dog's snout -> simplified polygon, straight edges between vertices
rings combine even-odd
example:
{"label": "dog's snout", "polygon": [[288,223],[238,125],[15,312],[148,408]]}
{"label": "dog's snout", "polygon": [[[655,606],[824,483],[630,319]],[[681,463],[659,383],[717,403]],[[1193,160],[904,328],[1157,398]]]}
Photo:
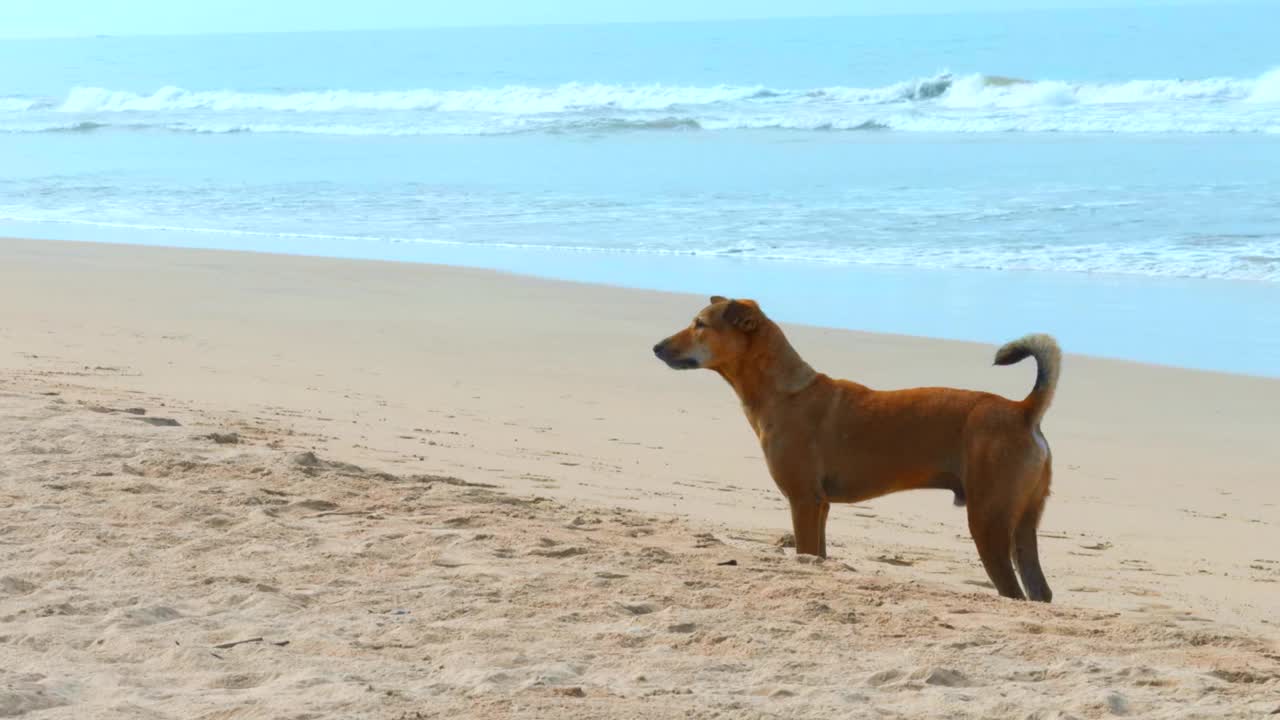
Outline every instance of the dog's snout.
{"label": "dog's snout", "polygon": [[674,338],[668,338],[654,345],[653,350],[656,357],[673,369],[685,370],[701,367],[699,360],[688,354],[687,350],[682,349],[678,341],[673,342]]}

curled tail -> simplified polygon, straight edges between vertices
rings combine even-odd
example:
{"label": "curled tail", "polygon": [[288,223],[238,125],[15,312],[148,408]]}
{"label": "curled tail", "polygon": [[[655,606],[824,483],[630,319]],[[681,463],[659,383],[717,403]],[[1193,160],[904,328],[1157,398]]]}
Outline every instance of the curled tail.
{"label": "curled tail", "polygon": [[1023,402],[1028,412],[1028,419],[1033,426],[1038,424],[1052,401],[1058,380],[1061,363],[1061,351],[1054,338],[1046,334],[1031,334],[1005,344],[996,353],[994,363],[998,365],[1009,365],[1014,364],[1028,357],[1034,357],[1037,363],[1037,374],[1034,386]]}

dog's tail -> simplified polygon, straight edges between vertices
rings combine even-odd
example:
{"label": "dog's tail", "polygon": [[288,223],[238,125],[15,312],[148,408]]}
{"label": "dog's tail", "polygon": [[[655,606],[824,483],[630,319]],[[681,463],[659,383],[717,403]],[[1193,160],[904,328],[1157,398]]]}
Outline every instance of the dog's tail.
{"label": "dog's tail", "polygon": [[1038,424],[1052,401],[1058,380],[1061,363],[1061,351],[1054,338],[1046,334],[1031,334],[1005,344],[996,353],[994,363],[998,365],[1009,365],[1014,364],[1028,357],[1034,357],[1037,363],[1037,374],[1034,386],[1023,402],[1026,408],[1029,422],[1034,426]]}

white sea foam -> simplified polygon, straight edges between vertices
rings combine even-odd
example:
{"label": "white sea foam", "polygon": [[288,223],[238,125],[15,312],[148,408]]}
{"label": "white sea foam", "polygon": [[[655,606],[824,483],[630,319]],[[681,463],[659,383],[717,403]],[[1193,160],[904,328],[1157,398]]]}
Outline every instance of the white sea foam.
{"label": "white sea foam", "polygon": [[1267,103],[1280,104],[1280,68],[1276,68],[1260,76],[1253,84],[1247,100],[1256,103]]}
{"label": "white sea foam", "polygon": [[488,89],[442,91],[429,89],[377,92],[342,90],[274,94],[225,91],[192,91],[167,86],[149,95],[95,88],[75,88],[58,108],[62,112],[88,113],[141,111],[148,112],[204,110],[219,112],[255,110],[304,113],[324,113],[356,110],[466,112],[519,115],[562,112],[588,108],[607,108],[625,110],[658,110],[680,105],[701,105],[748,99],[763,91],[758,87],[674,87],[658,85],[625,86],[571,83],[552,88],[516,86]]}
{"label": "white sea foam", "polygon": [[[701,106],[735,102],[778,105],[834,101],[848,104],[927,103],[933,100],[950,107],[1027,107],[1072,104],[1114,104],[1174,102],[1184,100],[1250,100],[1256,102],[1280,102],[1280,67],[1254,79],[1213,78],[1201,80],[1135,80],[1117,83],[1074,83],[1058,80],[1033,81],[978,74],[955,76],[947,74],[875,88],[841,87],[794,90],[764,88],[760,86],[709,86],[619,85],[572,83],[549,88],[518,86],[464,90],[419,89],[396,91],[327,90],[289,93],[248,93],[232,91],[194,91],[168,86],[149,94],[85,87],[73,89],[57,108],[63,112],[111,112],[176,110],[330,112],[350,110],[431,110],[443,112],[477,112],[521,115],[598,108],[625,110],[658,110],[681,106]],[[29,109],[35,101],[21,98],[0,98],[0,109]]]}
{"label": "white sea foam", "polygon": [[1035,81],[981,74],[932,76],[879,87],[830,87],[811,89],[780,89],[757,86],[712,86],[620,85],[571,83],[547,88],[516,86],[462,90],[417,89],[398,91],[327,90],[284,93],[190,90],[169,86],[148,94],[99,88],[75,88],[62,98],[0,97],[0,132],[87,130],[111,127],[189,132],[305,133],[347,135],[432,135],[645,130],[881,130],[956,133],[1025,132],[1138,133],[1280,133],[1280,67],[1253,79],[1232,78],[1137,80],[1113,83],[1079,83],[1049,79]]}

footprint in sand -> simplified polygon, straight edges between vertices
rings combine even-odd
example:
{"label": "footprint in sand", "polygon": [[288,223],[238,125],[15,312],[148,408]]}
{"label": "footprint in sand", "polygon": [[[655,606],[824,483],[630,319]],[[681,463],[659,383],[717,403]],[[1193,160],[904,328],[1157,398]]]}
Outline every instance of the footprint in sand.
{"label": "footprint in sand", "polygon": [[216,678],[210,683],[211,689],[242,690],[255,688],[266,682],[268,678],[264,675],[253,673],[230,673]]}
{"label": "footprint in sand", "polygon": [[1111,692],[1105,698],[1105,702],[1108,708],[1113,715],[1127,715],[1130,711],[1130,704],[1127,698],[1123,695],[1117,692]]}
{"label": "footprint in sand", "polygon": [[32,674],[8,680],[3,691],[0,691],[0,717],[16,717],[69,704],[69,700],[39,683],[43,676]]}
{"label": "footprint in sand", "polygon": [[694,547],[699,548],[704,548],[723,545],[723,542],[717,538],[711,533],[699,533],[694,535],[695,542]]}
{"label": "footprint in sand", "polygon": [[339,506],[335,503],[323,500],[315,499],[310,499],[292,503],[287,507],[292,510],[311,511],[322,512],[336,510]]}
{"label": "footprint in sand", "polygon": [[617,603],[617,607],[632,615],[644,615],[653,613],[657,609],[655,605],[646,601],[623,601]]}
{"label": "footprint in sand", "polygon": [[588,551],[583,548],[575,546],[565,546],[563,547],[548,547],[532,550],[527,554],[530,555],[556,559],[561,559],[586,554]]}
{"label": "footprint in sand", "polygon": [[132,419],[154,426],[161,427],[174,427],[182,425],[179,421],[170,418],[154,417],[136,417]]}
{"label": "footprint in sand", "polygon": [[896,682],[904,678],[907,674],[895,668],[874,673],[865,680],[865,684],[871,687],[882,687]]}
{"label": "footprint in sand", "polygon": [[1145,560],[1137,559],[1124,559],[1119,562],[1127,569],[1139,572],[1150,572],[1152,571]]}
{"label": "footprint in sand", "polygon": [[447,568],[456,568],[476,564],[473,560],[456,553],[446,551],[433,560],[431,564],[438,567]]}
{"label": "footprint in sand", "polygon": [[181,613],[172,608],[164,606],[154,606],[120,611],[112,614],[109,620],[123,627],[143,627],[176,620],[182,617]]}
{"label": "footprint in sand", "polygon": [[39,586],[21,579],[10,576],[0,577],[0,593],[7,595],[25,595],[34,592]]}
{"label": "footprint in sand", "polygon": [[602,522],[599,518],[587,518],[581,515],[577,515],[563,527],[570,530],[587,531],[596,530],[598,525]]}
{"label": "footprint in sand", "polygon": [[874,561],[895,566],[909,567],[914,565],[915,561],[904,558],[899,555],[895,555],[891,556],[887,555],[881,555],[870,559]]}
{"label": "footprint in sand", "polygon": [[467,515],[465,516],[455,516],[446,519],[441,523],[447,527],[454,528],[471,527],[479,523],[476,516]]}
{"label": "footprint in sand", "polygon": [[925,684],[946,687],[968,687],[973,685],[969,678],[958,671],[945,668],[934,668],[916,672],[913,676],[921,676]]}
{"label": "footprint in sand", "polygon": [[1201,512],[1197,510],[1184,508],[1180,511],[1192,517],[1202,519],[1225,519],[1229,516],[1225,513],[1210,514]]}

